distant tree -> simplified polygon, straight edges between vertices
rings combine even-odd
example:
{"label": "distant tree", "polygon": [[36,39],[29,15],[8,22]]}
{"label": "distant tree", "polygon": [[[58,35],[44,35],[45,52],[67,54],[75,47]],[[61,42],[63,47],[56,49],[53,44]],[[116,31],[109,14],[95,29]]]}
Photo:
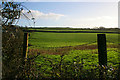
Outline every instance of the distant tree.
{"label": "distant tree", "polygon": [[105,27],[101,26],[100,25],[99,29],[105,29]]}

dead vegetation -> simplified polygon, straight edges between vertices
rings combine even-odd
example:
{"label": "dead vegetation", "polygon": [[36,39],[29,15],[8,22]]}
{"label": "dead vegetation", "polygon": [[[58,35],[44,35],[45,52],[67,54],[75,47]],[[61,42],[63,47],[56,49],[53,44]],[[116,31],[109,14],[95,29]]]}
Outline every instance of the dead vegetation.
{"label": "dead vegetation", "polygon": [[[49,50],[35,49],[29,49],[29,51],[28,55],[32,55],[43,54],[47,54],[56,55],[67,54],[69,51],[74,50],[92,50],[97,49],[97,45],[95,44],[91,44],[93,45],[84,45],[70,46],[59,47],[52,49],[54,48],[47,49]],[[118,45],[114,44],[111,44],[107,45],[107,48],[118,48]],[[99,52],[95,51],[91,51],[92,54],[96,54]]]}

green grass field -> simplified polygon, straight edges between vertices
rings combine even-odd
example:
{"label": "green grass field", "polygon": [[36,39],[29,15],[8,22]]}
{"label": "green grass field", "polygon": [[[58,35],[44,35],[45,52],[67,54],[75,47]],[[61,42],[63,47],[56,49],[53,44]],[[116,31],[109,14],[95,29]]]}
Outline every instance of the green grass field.
{"label": "green grass field", "polygon": [[[41,68],[41,72],[44,73],[44,71],[49,72],[53,69],[51,66],[51,60],[54,65],[59,65],[59,64],[61,60],[61,55],[65,55],[63,56],[62,65],[68,66],[68,68],[72,69],[72,67],[70,67],[70,64],[81,64],[81,62],[85,63],[83,64],[84,68],[82,68],[87,70],[91,69],[95,69],[98,64],[98,57],[97,40],[97,33],[54,33],[36,32],[32,32],[31,34],[30,32],[29,43],[32,46],[29,46],[29,53],[27,54],[33,54],[33,55],[38,53],[40,54],[35,60],[38,64],[39,65],[44,65]],[[107,56],[108,66],[112,65],[113,67],[117,67],[119,62],[118,59],[118,53],[119,55],[118,48],[118,34],[106,34],[107,46]],[[44,75],[49,76],[47,73]],[[64,66],[62,67],[64,70]],[[57,73],[59,77],[59,75],[57,72],[56,75]]]}
{"label": "green grass field", "polygon": [[[55,47],[70,46],[74,46],[83,44],[92,43],[97,41],[97,33],[51,33],[33,32],[35,33],[30,33],[29,42],[29,43],[34,46],[29,47],[32,48],[41,48],[45,47],[46,48],[51,47]],[[106,34],[107,38],[107,43],[116,43],[117,45],[118,41],[118,34]]]}

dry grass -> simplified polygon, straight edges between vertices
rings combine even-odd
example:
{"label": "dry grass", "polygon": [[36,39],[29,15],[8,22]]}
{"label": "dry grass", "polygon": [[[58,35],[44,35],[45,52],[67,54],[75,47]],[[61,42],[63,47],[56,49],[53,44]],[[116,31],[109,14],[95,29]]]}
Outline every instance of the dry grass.
{"label": "dry grass", "polygon": [[[29,51],[28,55],[35,55],[40,54],[44,54],[57,55],[66,54],[71,50],[90,50],[97,49],[97,45],[93,44],[94,45],[85,45],[71,46],[59,47],[52,49],[45,50],[37,49],[29,49]],[[107,44],[107,48],[118,48],[118,45],[113,44],[109,44],[108,46]],[[97,54],[99,52],[95,51],[90,51],[94,54]]]}

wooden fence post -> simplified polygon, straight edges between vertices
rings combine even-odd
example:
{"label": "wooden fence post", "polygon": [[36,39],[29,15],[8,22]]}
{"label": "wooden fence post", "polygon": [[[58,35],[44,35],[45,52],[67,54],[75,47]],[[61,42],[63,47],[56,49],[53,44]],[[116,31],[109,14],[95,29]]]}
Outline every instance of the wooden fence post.
{"label": "wooden fence post", "polygon": [[[106,40],[106,35],[104,34],[97,34],[97,38],[98,42],[97,40],[98,46],[98,53],[99,63],[100,67],[103,67],[104,65],[104,67],[107,66],[107,53]],[[100,68],[102,69],[98,71],[100,71],[99,77],[101,78],[99,79],[103,79],[103,74],[104,74],[101,70],[104,68]]]}
{"label": "wooden fence post", "polygon": [[23,48],[23,55],[25,62],[27,58],[28,46],[28,33],[24,33],[24,37]]}
{"label": "wooden fence post", "polygon": [[23,79],[25,77],[26,73],[26,67],[25,69],[26,65],[27,58],[28,46],[28,33],[24,33],[23,48],[23,63],[24,67],[23,72]]}

